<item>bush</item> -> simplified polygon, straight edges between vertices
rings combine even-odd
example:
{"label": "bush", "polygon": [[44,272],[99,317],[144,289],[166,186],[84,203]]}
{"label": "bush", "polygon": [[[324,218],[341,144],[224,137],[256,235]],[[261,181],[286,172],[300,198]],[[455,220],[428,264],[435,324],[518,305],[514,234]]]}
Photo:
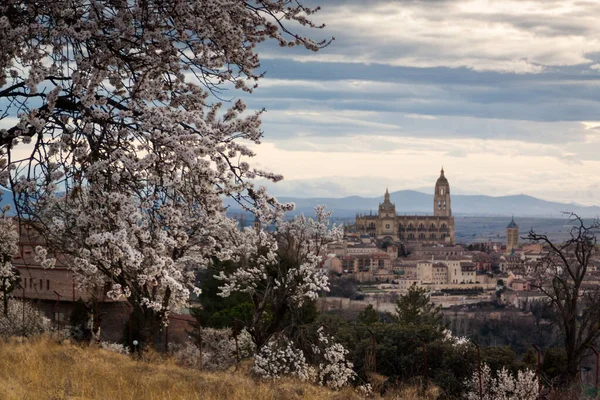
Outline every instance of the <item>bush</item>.
{"label": "bush", "polygon": [[239,332],[238,337],[238,345],[241,358],[248,358],[253,356],[255,352],[256,347],[249,332],[244,328]]}
{"label": "bush", "polygon": [[[481,378],[482,394],[483,398],[491,400],[536,400],[539,396],[538,384],[535,371],[527,369],[522,370],[513,375],[505,368],[500,369],[495,375],[488,365],[484,363],[481,370]],[[479,391],[479,372],[474,372],[470,379],[465,382],[468,388],[465,399],[470,400],[477,400],[480,398]]]}
{"label": "bush", "polygon": [[278,379],[284,376],[292,376],[303,381],[309,380],[312,376],[314,371],[311,371],[302,351],[294,347],[292,342],[284,336],[275,339],[271,339],[267,344],[263,346],[255,356],[254,363],[253,372],[257,375],[264,378]]}
{"label": "bush", "polygon": [[200,363],[200,350],[196,344],[189,342],[179,345],[171,345],[170,349],[173,353],[175,359],[178,364],[184,366],[191,368],[200,368],[211,371],[225,370],[235,364],[235,342],[232,336],[231,329],[223,329],[203,328],[201,332],[202,334],[202,363]]}
{"label": "bush", "polygon": [[51,321],[43,315],[43,313],[29,303],[14,299],[9,299],[8,306],[8,312],[6,316],[4,314],[4,307],[0,304],[0,336],[8,337],[9,336],[31,336],[51,331]]}

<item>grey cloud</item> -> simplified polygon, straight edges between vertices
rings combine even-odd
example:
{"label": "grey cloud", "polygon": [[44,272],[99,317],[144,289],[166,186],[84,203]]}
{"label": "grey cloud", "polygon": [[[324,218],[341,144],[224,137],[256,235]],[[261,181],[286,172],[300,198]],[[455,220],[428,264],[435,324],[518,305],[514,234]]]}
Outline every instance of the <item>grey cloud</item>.
{"label": "grey cloud", "polygon": [[[465,7],[466,1],[335,1],[318,1],[311,3],[323,5],[322,12],[314,17],[327,23],[327,29],[320,31],[302,32],[317,37],[324,35],[336,37],[336,41],[321,52],[322,56],[334,55],[343,56],[348,61],[365,60],[387,64],[397,63],[398,58],[403,65],[432,65],[474,68],[489,70],[522,69],[523,65],[511,67],[511,63],[526,59],[533,65],[560,66],[586,63],[581,53],[600,49],[593,38],[598,36],[599,30],[595,17],[600,11],[600,5],[596,3],[577,2],[573,10],[547,14],[548,9],[563,9],[564,2],[547,0],[530,2],[526,12],[519,13],[517,1],[512,8],[500,7],[504,2],[491,3],[485,11],[480,11],[472,6]],[[286,48],[285,56],[307,54],[299,49],[289,53]],[[500,37],[494,28],[510,28]],[[284,54],[272,45],[269,51],[279,54]],[[412,27],[404,32],[403,25]]]}
{"label": "grey cloud", "polygon": [[466,157],[468,156],[468,152],[464,150],[458,149],[446,153],[445,155],[451,157]]}

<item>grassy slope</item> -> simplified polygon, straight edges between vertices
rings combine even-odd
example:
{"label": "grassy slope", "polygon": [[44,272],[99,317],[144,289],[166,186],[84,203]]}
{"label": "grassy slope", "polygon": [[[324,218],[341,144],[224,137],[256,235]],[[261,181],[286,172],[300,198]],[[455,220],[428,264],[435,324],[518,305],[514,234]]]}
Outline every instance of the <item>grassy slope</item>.
{"label": "grassy slope", "polygon": [[245,374],[232,372],[216,373],[201,372],[176,366],[173,362],[156,359],[152,360],[138,361],[126,356],[95,348],[84,348],[71,344],[59,344],[47,338],[20,343],[16,340],[0,341],[0,399],[5,400],[97,400],[168,400],[183,399],[187,400],[240,399],[359,399],[357,395],[349,389],[341,392],[332,392],[320,387],[291,380],[283,380],[275,382],[253,380]]}

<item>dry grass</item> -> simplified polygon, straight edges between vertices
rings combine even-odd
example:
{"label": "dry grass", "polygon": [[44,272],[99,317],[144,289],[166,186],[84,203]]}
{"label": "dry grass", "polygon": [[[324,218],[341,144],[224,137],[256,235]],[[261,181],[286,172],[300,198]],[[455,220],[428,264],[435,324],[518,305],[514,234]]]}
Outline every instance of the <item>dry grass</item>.
{"label": "dry grass", "polygon": [[204,400],[223,399],[275,399],[279,400],[296,399],[360,399],[351,389],[339,392],[332,392],[320,387],[291,380],[283,380],[275,382],[255,380],[243,373],[205,373],[176,366],[173,362],[154,357],[150,360],[135,360],[130,357],[95,348],[85,348],[69,343],[59,344],[50,339],[39,339],[21,342],[14,339],[0,342],[0,399],[5,400],[151,400],[200,399]]}
{"label": "dry grass", "polygon": [[[159,354],[150,352],[141,360],[94,347],[84,347],[66,342],[60,344],[53,338],[39,338],[32,340],[11,339],[0,341],[0,400],[193,400],[197,399],[208,400],[224,399],[239,400],[290,400],[294,399],[335,400],[357,400],[363,398],[350,388],[335,392],[318,386],[289,379],[270,381],[253,379],[249,374],[250,363],[243,363],[237,372],[232,371],[219,373],[203,372],[178,366],[172,360],[166,359]],[[432,400],[438,397],[435,388],[423,394],[412,386],[391,389],[384,398],[410,400]],[[372,375],[371,380],[377,391],[383,384],[385,377]],[[373,399],[382,399],[377,395]]]}

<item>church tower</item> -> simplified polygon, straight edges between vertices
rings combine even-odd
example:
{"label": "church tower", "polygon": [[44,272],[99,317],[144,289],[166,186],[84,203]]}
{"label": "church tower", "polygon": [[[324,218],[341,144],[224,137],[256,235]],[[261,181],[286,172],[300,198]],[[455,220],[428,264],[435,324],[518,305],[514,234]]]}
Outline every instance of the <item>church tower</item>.
{"label": "church tower", "polygon": [[515,223],[514,216],[506,229],[506,252],[509,253],[514,249],[517,249],[519,244],[519,226]]}
{"label": "church tower", "polygon": [[391,217],[395,218],[396,217],[396,213],[395,204],[393,204],[390,200],[390,195],[388,190],[386,187],[386,191],[384,197],[384,202],[379,204],[379,210],[378,215],[380,218],[387,217]]}
{"label": "church tower", "polygon": [[452,215],[451,210],[450,188],[448,181],[445,176],[443,168],[442,167],[440,176],[436,182],[434,196],[434,216],[444,217],[448,217]]}

